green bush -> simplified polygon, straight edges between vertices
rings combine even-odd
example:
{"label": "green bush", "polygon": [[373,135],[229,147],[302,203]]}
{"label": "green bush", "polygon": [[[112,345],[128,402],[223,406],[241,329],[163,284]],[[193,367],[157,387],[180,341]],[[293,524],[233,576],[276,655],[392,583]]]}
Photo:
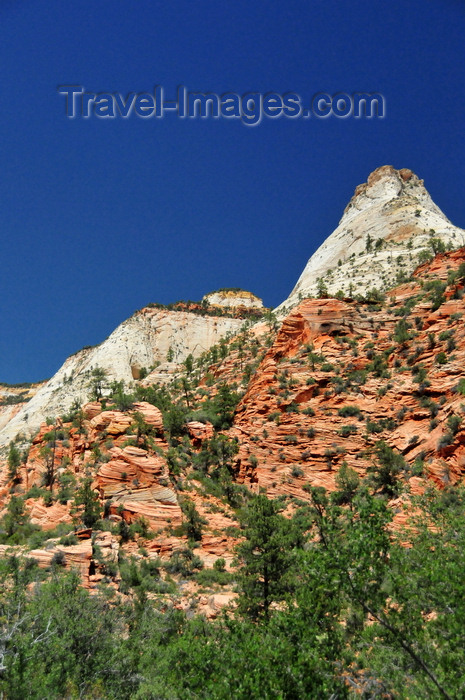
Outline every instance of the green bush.
{"label": "green bush", "polygon": [[453,444],[454,439],[454,435],[450,432],[446,432],[448,433],[443,434],[439,440],[437,446],[437,450],[439,451],[452,444]]}
{"label": "green bush", "polygon": [[17,471],[21,463],[21,454],[19,450],[13,442],[10,442],[7,460],[8,468],[8,479],[12,481],[16,479],[17,475]]}
{"label": "green bush", "polygon": [[341,407],[343,408],[338,409],[338,415],[342,417],[352,417],[359,416],[363,415],[359,407],[352,405],[349,405],[345,406]]}
{"label": "green bush", "polygon": [[315,412],[313,408],[309,406],[302,411],[303,413],[304,414],[313,417],[315,414]]}
{"label": "green bush", "polygon": [[164,569],[171,574],[177,574],[185,578],[193,576],[197,570],[203,569],[203,561],[188,548],[184,549],[175,551],[168,562],[164,564]]}
{"label": "green bush", "polygon": [[406,471],[407,467],[406,463],[401,453],[393,449],[385,441],[379,441],[376,445],[376,453],[377,461],[368,470],[374,490],[393,498],[398,495],[401,489],[401,485],[399,480],[402,473]]}
{"label": "green bush", "polygon": [[298,439],[297,436],[293,435],[286,435],[284,439],[286,443],[292,444],[296,444],[298,443]]}
{"label": "green bush", "polygon": [[447,425],[452,435],[455,435],[458,431],[462,421],[461,417],[456,415],[450,415],[447,420]]}
{"label": "green bush", "polygon": [[58,543],[61,545],[66,546],[70,546],[75,545],[79,543],[79,541],[78,537],[74,534],[68,534],[70,535],[65,535],[60,538]]}
{"label": "green bush", "polygon": [[231,583],[234,578],[232,574],[226,571],[214,569],[203,569],[194,574],[194,580],[202,586],[208,587],[216,584],[223,586]]}
{"label": "green bush", "polygon": [[352,424],[342,426],[338,431],[338,434],[342,437],[348,437],[356,433],[358,429],[356,425]]}

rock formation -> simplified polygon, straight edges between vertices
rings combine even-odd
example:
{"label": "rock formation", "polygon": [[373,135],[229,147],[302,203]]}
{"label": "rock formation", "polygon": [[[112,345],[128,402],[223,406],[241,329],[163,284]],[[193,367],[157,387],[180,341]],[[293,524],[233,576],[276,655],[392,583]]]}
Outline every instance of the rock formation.
{"label": "rock formation", "polygon": [[263,301],[250,292],[238,289],[229,289],[225,288],[205,295],[202,300],[212,306],[229,307],[236,308],[234,307],[255,308],[259,309],[263,308]]}
{"label": "rock formation", "polygon": [[433,202],[422,181],[410,169],[397,170],[390,166],[383,166],[371,173],[366,182],[356,188],[354,195],[346,208],[338,226],[311,257],[289,297],[276,310],[282,315],[305,297],[326,295],[335,296],[339,291],[345,296],[364,295],[374,288],[385,290],[410,275],[424,256],[448,247],[454,248],[465,245],[465,231],[454,226]]}
{"label": "rock formation", "polygon": [[68,358],[54,376],[40,388],[28,402],[12,407],[4,419],[0,435],[0,446],[6,444],[18,434],[31,435],[49,415],[53,418],[68,411],[75,401],[82,403],[89,399],[91,372],[96,367],[106,371],[108,380],[124,381],[127,385],[139,377],[141,368],[152,369],[152,380],[165,380],[190,353],[195,358],[228,334],[235,334],[243,324],[243,318],[236,318],[154,308],[144,308],[122,324],[100,345],[83,349]]}
{"label": "rock formation", "polygon": [[247,392],[238,407],[232,432],[240,441],[240,478],[258,489],[262,486],[271,497],[286,494],[305,500],[307,485],[320,485],[334,491],[336,477],[343,462],[364,477],[374,461],[374,447],[380,439],[404,455],[413,489],[418,487],[417,473],[441,486],[456,482],[465,475],[465,436],[463,368],[465,364],[464,295],[465,273],[460,280],[453,277],[459,265],[465,270],[465,253],[463,249],[438,256],[431,265],[420,267],[413,280],[390,291],[384,304],[363,303],[351,300],[309,299],[301,302],[284,320],[275,340],[249,384]]}

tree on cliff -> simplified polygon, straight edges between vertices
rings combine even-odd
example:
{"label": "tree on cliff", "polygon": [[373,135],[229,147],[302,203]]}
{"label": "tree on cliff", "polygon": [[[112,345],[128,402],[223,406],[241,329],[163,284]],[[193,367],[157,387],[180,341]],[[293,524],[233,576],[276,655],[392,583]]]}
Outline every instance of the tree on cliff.
{"label": "tree on cliff", "polygon": [[394,497],[398,495],[401,489],[401,483],[399,479],[402,473],[406,468],[406,463],[401,453],[393,449],[385,441],[380,441],[376,443],[376,460],[372,467],[368,470],[369,472],[372,485],[376,491],[389,497]]}
{"label": "tree on cliff", "polygon": [[224,383],[218,386],[218,390],[216,395],[212,401],[207,403],[211,405],[216,414],[215,428],[220,430],[230,428],[233,422],[235,409],[240,397],[238,393],[232,390],[228,384]]}
{"label": "tree on cliff", "polygon": [[214,477],[218,477],[221,470],[226,469],[229,473],[233,474],[233,464],[234,456],[239,452],[239,444],[237,440],[222,434],[218,434],[209,439],[203,441],[201,450],[193,457],[194,464],[207,475],[212,467],[216,467],[212,473]]}
{"label": "tree on cliff", "polygon": [[139,411],[135,411],[132,415],[133,421],[131,424],[130,429],[136,433],[136,446],[142,446],[145,450],[147,447],[147,439],[153,432],[153,426],[145,420],[145,416]]}
{"label": "tree on cliff", "polygon": [[185,496],[180,503],[181,508],[185,518],[185,526],[187,535],[190,540],[199,541],[202,537],[202,528],[208,522],[200,514],[197,509],[194,502]]}
{"label": "tree on cliff", "polygon": [[[25,503],[23,498],[13,495],[10,500],[7,507],[6,512],[2,519],[0,526],[0,533],[4,533],[6,538],[7,539],[22,531],[29,524],[29,517],[26,511]],[[21,539],[19,536],[19,542]]]}
{"label": "tree on cliff", "polygon": [[81,486],[77,491],[72,511],[73,515],[78,517],[86,528],[93,528],[102,515],[98,496],[92,488],[92,478],[87,477]]}
{"label": "tree on cliff", "polygon": [[323,279],[319,278],[317,282],[317,297],[320,298],[327,298],[328,294],[328,289]]}
{"label": "tree on cliff", "polygon": [[9,480],[14,480],[17,476],[17,470],[21,463],[21,454],[19,450],[15,445],[14,442],[10,442],[9,450],[7,459],[8,463],[8,476]]}
{"label": "tree on cliff", "polygon": [[92,370],[91,375],[91,379],[89,383],[89,387],[91,388],[92,396],[97,400],[101,399],[104,388],[107,386],[107,371],[103,368],[97,367]]}
{"label": "tree on cliff", "polygon": [[265,495],[258,495],[253,498],[246,509],[243,518],[245,540],[237,546],[237,558],[242,567],[239,573],[239,583],[241,591],[239,599],[239,611],[252,619],[269,619],[271,604],[285,599],[293,591],[293,582],[296,545],[301,541],[301,534],[293,522],[279,513],[280,507],[278,502],[269,500]]}

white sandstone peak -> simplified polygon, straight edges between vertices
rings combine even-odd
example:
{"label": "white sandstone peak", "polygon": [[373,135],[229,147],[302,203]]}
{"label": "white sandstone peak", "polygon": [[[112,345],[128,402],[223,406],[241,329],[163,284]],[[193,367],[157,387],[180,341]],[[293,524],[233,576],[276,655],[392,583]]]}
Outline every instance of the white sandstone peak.
{"label": "white sandstone peak", "polygon": [[421,180],[409,169],[396,170],[393,166],[387,165],[377,169],[369,175],[367,182],[359,185],[345,210],[337,228],[312,255],[289,297],[275,310],[281,314],[293,307],[303,298],[317,295],[323,285],[330,297],[340,292],[346,296],[362,295],[375,288],[381,291],[393,286],[403,278],[408,277],[431,247],[431,239],[439,239],[446,248],[454,248],[465,245],[465,231],[454,226],[433,201]]}
{"label": "white sandstone peak", "polygon": [[11,411],[0,424],[0,448],[21,433],[26,438],[36,431],[47,417],[55,418],[69,411],[74,402],[85,403],[90,397],[91,370],[98,368],[105,370],[109,381],[123,381],[127,387],[139,376],[142,368],[152,370],[150,376],[154,382],[168,380],[176,369],[177,365],[185,360],[189,354],[196,358],[229,334],[234,335],[244,325],[244,318],[197,314],[187,311],[174,311],[156,308],[143,308],[118,326],[106,340],[97,346],[83,349],[68,358],[54,376],[41,387],[34,396],[13,415]]}

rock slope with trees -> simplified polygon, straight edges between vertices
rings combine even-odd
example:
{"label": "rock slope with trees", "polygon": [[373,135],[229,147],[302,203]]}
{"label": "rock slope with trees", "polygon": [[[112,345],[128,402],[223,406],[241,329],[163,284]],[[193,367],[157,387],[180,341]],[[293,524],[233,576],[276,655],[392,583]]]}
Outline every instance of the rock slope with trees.
{"label": "rock slope with trees", "polygon": [[[298,303],[284,319],[267,310],[262,317],[204,315],[202,304],[170,313],[189,314],[208,324],[223,318],[240,323],[235,333],[220,334],[201,352],[182,352],[166,373],[142,365],[125,378],[116,378],[105,365],[92,364],[85,378],[86,399],[46,418],[28,444],[21,435],[7,443],[0,480],[0,690],[7,698],[78,697],[119,698],[462,698],[465,691],[463,587],[465,508],[463,481],[465,466],[465,247],[433,253],[391,289],[333,297],[324,289]],[[144,314],[167,312],[152,306],[139,313]]]}

